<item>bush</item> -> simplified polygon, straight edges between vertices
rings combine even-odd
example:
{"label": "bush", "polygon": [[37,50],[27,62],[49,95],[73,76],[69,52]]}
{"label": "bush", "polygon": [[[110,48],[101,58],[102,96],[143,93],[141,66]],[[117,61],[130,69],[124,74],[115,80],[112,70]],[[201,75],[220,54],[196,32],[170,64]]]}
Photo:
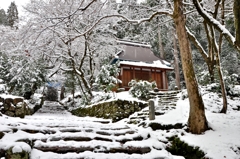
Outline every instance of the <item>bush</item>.
{"label": "bush", "polygon": [[151,82],[145,81],[139,80],[141,81],[131,80],[128,85],[131,87],[129,91],[131,95],[140,99],[149,99],[150,95],[149,93],[151,90],[152,92],[154,88],[157,87],[155,80],[154,82]]}

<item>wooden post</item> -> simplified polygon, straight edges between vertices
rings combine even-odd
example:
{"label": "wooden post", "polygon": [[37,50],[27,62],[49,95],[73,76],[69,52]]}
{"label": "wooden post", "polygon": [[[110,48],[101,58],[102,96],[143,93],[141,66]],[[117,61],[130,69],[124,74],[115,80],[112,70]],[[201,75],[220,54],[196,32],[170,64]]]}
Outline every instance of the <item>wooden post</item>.
{"label": "wooden post", "polygon": [[166,82],[166,71],[164,69],[162,72],[162,89],[165,90],[166,88],[167,83]]}
{"label": "wooden post", "polygon": [[155,109],[154,100],[152,99],[150,100],[149,101],[149,120],[154,120],[155,118]]}

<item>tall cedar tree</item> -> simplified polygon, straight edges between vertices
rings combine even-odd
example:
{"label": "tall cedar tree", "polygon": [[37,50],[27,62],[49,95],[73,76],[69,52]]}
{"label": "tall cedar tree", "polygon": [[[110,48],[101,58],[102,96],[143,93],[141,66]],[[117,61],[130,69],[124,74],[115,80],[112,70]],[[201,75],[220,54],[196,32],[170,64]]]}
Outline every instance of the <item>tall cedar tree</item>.
{"label": "tall cedar tree", "polygon": [[204,104],[202,98],[198,89],[198,84],[195,75],[192,60],[192,56],[189,39],[188,38],[187,31],[185,26],[186,22],[185,16],[183,12],[183,1],[181,0],[174,0],[174,9],[173,18],[174,22],[175,22],[179,45],[182,63],[183,70],[189,97],[190,107],[189,119],[188,120],[189,131],[193,133],[194,134],[200,134],[204,132],[204,131],[208,129],[208,123],[205,114]]}
{"label": "tall cedar tree", "polygon": [[17,22],[19,18],[18,17],[18,10],[16,5],[15,2],[11,2],[11,3],[7,11],[7,25],[8,25],[13,28],[15,23]]}

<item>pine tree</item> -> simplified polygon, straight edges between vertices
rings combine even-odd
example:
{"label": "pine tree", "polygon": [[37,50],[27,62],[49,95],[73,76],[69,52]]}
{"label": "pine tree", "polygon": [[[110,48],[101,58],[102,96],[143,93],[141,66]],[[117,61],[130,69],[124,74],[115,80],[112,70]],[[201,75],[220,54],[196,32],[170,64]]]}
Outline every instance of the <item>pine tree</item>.
{"label": "pine tree", "polygon": [[7,25],[12,27],[13,28],[18,21],[19,17],[18,19],[18,10],[16,5],[15,2],[11,2],[11,3],[7,11]]}
{"label": "pine tree", "polygon": [[11,62],[6,54],[2,52],[0,52],[0,79],[3,80],[4,83],[6,83],[10,81],[12,77],[10,74],[11,65],[10,64]]}
{"label": "pine tree", "polygon": [[6,25],[7,19],[6,13],[5,13],[4,9],[1,9],[0,12],[0,25]]}
{"label": "pine tree", "polygon": [[104,91],[105,92],[109,92],[113,90],[117,85],[117,84],[121,83],[121,80],[117,79],[118,74],[119,76],[120,69],[118,67],[118,63],[110,65],[111,64],[106,64],[102,66],[100,71],[96,78],[95,83],[94,85],[98,87],[99,89]]}

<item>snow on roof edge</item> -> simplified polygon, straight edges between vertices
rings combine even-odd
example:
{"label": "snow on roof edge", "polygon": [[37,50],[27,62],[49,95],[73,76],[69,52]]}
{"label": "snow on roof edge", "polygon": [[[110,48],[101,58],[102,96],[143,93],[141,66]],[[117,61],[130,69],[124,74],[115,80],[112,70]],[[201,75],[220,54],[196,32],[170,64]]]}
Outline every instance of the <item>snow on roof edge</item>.
{"label": "snow on roof edge", "polygon": [[127,61],[120,61],[120,65],[121,64],[136,66],[141,66],[150,67],[161,68],[173,70],[175,68],[170,67],[166,65],[162,64],[160,60],[156,60],[158,61],[155,61],[152,63],[139,62]]}
{"label": "snow on roof edge", "polygon": [[121,44],[132,45],[136,46],[143,47],[151,48],[151,45],[141,43],[128,41],[121,40],[117,40],[117,43]]}

